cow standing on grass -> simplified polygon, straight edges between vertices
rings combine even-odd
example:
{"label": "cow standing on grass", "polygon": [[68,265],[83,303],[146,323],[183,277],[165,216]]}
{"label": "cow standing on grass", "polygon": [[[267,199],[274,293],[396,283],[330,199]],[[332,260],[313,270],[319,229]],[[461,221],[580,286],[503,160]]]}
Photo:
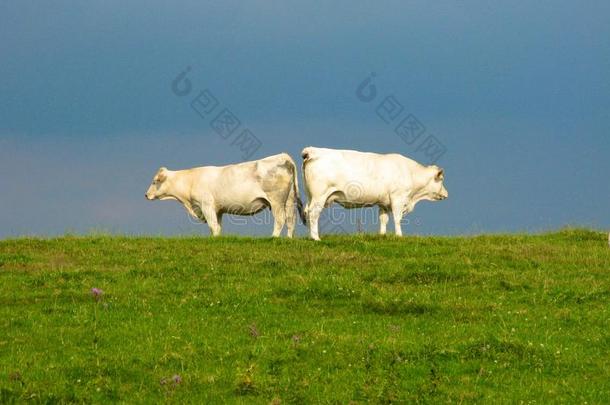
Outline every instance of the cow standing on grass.
{"label": "cow standing on grass", "polygon": [[398,154],[381,154],[360,152],[351,150],[339,150],[311,147],[302,150],[304,183],[308,201],[305,212],[309,226],[311,239],[319,240],[318,221],[322,209],[331,205],[335,202],[346,208],[366,207],[375,205],[379,206],[380,234],[385,234],[390,212],[393,216],[396,235],[402,236],[400,223],[403,215],[410,213],[418,202],[422,200],[438,201],[448,198],[448,193],[443,184],[444,171],[436,165],[424,166],[415,161]]}
{"label": "cow standing on grass", "polygon": [[213,235],[220,235],[222,215],[226,213],[238,215],[253,215],[267,208],[271,209],[274,221],[273,236],[278,237],[286,223],[287,229],[287,237],[293,236],[296,221],[295,208],[297,208],[302,220],[305,221],[299,196],[296,164],[288,154],[283,153],[259,160],[224,166],[210,166],[174,171],[163,167],[159,169],[145,195],[148,200],[177,200],[183,205],[189,214],[208,224]]}

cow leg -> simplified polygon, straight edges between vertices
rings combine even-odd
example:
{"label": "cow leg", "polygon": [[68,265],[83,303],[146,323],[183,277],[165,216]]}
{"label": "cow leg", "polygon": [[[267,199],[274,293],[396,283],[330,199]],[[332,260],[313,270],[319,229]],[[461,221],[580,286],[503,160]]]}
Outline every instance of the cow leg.
{"label": "cow leg", "polygon": [[307,208],[307,218],[309,225],[310,237],[314,240],[320,240],[318,229],[318,221],[323,208],[325,203],[325,199],[313,199],[308,203]]}
{"label": "cow leg", "polygon": [[401,222],[403,215],[403,211],[402,211],[404,204],[392,204],[392,211],[394,224],[395,228],[395,232],[397,236],[402,236],[401,223]]}
{"label": "cow leg", "polygon": [[218,214],[212,207],[202,209],[203,214],[206,219],[211,232],[213,236],[219,236],[221,231],[221,227],[219,223],[219,219]]}
{"label": "cow leg", "polygon": [[217,214],[216,212],[217,227],[218,231],[218,235],[220,235],[222,231],[222,221],[223,213],[219,212]]}
{"label": "cow leg", "polygon": [[307,195],[313,194],[310,198],[305,211],[308,223],[309,223],[310,237],[315,240],[320,240],[318,228],[318,221],[322,211],[327,206],[332,205],[332,200],[329,204],[328,201],[332,194],[339,190],[331,188],[320,193],[316,192],[312,194],[312,190],[308,191]]}
{"label": "cow leg", "polygon": [[284,226],[286,218],[285,206],[281,204],[275,203],[271,203],[271,209],[274,221],[274,227],[272,235],[274,237],[279,237]]}
{"label": "cow leg", "polygon": [[384,235],[386,234],[387,224],[389,220],[389,216],[388,211],[385,207],[379,206],[379,211],[380,231],[379,230],[380,235]]}
{"label": "cow leg", "polygon": [[293,238],[296,221],[296,213],[295,215],[296,207],[296,198],[293,186],[291,187],[285,206],[285,214],[287,230],[287,238]]}

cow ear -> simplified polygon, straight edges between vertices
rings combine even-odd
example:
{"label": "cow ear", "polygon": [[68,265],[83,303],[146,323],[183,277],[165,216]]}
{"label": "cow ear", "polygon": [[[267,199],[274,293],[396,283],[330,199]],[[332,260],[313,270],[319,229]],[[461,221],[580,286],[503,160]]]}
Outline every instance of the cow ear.
{"label": "cow ear", "polygon": [[439,168],[435,178],[436,181],[440,181],[444,180],[444,169],[440,168]]}
{"label": "cow ear", "polygon": [[167,168],[165,167],[161,167],[158,172],[157,175],[157,181],[162,182],[166,180],[167,176],[166,172],[167,170]]}

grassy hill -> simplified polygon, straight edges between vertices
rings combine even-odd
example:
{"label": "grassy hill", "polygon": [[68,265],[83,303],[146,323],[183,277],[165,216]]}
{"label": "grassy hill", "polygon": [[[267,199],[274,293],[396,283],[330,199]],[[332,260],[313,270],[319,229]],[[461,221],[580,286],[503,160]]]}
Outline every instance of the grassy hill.
{"label": "grassy hill", "polygon": [[[608,403],[610,399],[610,253],[606,234],[583,230],[569,230],[541,235],[487,236],[457,238],[421,237],[332,236],[319,243],[304,239],[188,238],[69,237],[54,239],[24,239],[0,241],[0,402],[96,402],[255,403],[474,402],[546,402]],[[91,288],[104,290],[96,298]]]}

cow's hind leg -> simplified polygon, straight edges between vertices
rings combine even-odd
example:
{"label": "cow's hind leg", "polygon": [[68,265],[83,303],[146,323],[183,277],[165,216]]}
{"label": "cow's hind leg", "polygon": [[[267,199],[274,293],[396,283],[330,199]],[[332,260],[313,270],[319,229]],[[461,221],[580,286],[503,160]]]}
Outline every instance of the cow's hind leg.
{"label": "cow's hind leg", "polygon": [[330,207],[334,201],[334,200],[331,196],[339,190],[332,188],[327,190],[321,195],[313,196],[309,202],[306,210],[307,214],[307,219],[309,224],[310,234],[311,238],[315,240],[320,240],[318,228],[318,223],[322,210],[326,207]]}
{"label": "cow's hind leg", "polygon": [[327,195],[325,195],[321,198],[314,198],[308,203],[307,208],[307,218],[309,225],[310,237],[314,240],[320,241],[318,223],[319,218],[324,207],[327,199]]}
{"label": "cow's hind leg", "polygon": [[287,229],[287,237],[292,238],[294,234],[294,231],[296,223],[296,213],[295,215],[296,207],[296,199],[295,192],[293,187],[291,187],[288,197],[285,204],[285,217]]}
{"label": "cow's hind leg", "polygon": [[272,236],[275,237],[279,237],[284,226],[286,218],[285,208],[285,204],[278,202],[272,202],[270,203],[272,215],[274,220],[274,226]]}

